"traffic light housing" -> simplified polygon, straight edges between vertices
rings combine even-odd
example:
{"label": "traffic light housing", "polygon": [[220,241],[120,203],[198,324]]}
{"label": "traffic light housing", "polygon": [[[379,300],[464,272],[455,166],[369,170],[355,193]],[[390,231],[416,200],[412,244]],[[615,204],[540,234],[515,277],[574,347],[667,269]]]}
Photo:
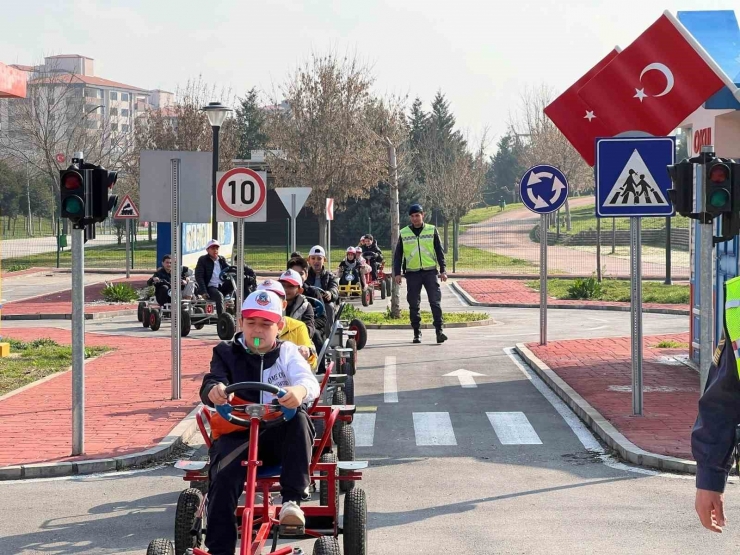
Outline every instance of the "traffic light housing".
{"label": "traffic light housing", "polygon": [[735,164],[730,160],[717,158],[706,163],[705,167],[704,182],[705,200],[704,211],[713,217],[724,215],[730,217],[733,211],[732,192],[732,172],[731,167]]}
{"label": "traffic light housing", "polygon": [[93,177],[93,191],[92,218],[94,222],[103,222],[117,205],[118,199],[117,195],[113,195],[111,191],[117,180],[117,172],[108,170],[100,166],[91,166]]}
{"label": "traffic light housing", "polygon": [[666,166],[674,188],[668,190],[668,194],[675,211],[682,216],[689,217],[694,213],[693,193],[694,187],[694,164],[686,158],[677,164]]}
{"label": "traffic light housing", "polygon": [[86,184],[83,172],[78,164],[74,163],[65,170],[60,170],[60,201],[61,217],[69,219],[76,226],[82,223],[89,213]]}

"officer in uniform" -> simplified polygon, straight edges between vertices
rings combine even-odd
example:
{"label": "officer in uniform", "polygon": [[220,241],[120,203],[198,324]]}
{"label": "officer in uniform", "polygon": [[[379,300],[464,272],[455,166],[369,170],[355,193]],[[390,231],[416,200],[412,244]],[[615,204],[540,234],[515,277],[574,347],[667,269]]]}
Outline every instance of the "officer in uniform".
{"label": "officer in uniform", "polygon": [[723,334],[716,350],[705,389],[699,401],[699,412],[692,434],[692,453],[697,464],[695,509],[703,526],[712,531],[721,533],[726,521],[724,510],[724,490],[732,462],[732,456],[737,444],[736,430],[740,420],[740,377],[738,371],[738,359],[740,352],[740,278],[734,278],[725,282],[725,309]]}
{"label": "officer in uniform", "polygon": [[411,326],[414,331],[414,343],[421,343],[420,314],[421,288],[425,288],[432,311],[437,343],[443,343],[447,338],[443,331],[443,315],[441,307],[441,290],[438,278],[438,266],[440,279],[446,282],[445,259],[438,232],[435,226],[424,222],[424,213],[421,204],[412,204],[409,209],[411,224],[401,229],[400,236],[394,255],[393,269],[396,283],[400,285],[402,279],[401,274],[403,265],[407,284],[407,300],[409,304]]}

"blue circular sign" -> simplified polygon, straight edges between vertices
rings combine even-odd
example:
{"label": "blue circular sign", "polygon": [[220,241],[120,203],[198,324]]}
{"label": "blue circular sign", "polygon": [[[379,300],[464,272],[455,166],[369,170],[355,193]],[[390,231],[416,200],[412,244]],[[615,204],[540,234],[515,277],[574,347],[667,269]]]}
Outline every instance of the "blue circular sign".
{"label": "blue circular sign", "polygon": [[519,184],[519,193],[523,203],[529,210],[538,214],[546,214],[560,209],[567,199],[569,192],[568,182],[564,174],[555,167],[547,165],[535,165],[525,172]]}

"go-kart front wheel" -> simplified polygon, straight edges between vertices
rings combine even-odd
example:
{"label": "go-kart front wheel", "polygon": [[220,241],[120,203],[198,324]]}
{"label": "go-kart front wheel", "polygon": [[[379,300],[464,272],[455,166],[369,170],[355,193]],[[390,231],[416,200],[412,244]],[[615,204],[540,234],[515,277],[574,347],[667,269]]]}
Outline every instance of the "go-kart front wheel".
{"label": "go-kart front wheel", "polygon": [[365,555],[368,553],[367,548],[367,499],[364,490],[357,487],[346,493],[344,504],[343,535],[344,555]]}
{"label": "go-kart front wheel", "polygon": [[150,322],[150,311],[147,307],[142,310],[142,321],[141,321],[144,328],[149,328]]}
{"label": "go-kart front wheel", "polygon": [[139,302],[138,305],[137,312],[137,316],[138,322],[142,323],[143,321],[143,312],[146,306],[146,302]]}
{"label": "go-kart front wheel", "polygon": [[356,332],[354,338],[356,342],[356,346],[359,351],[364,348],[367,342],[367,329],[363,321],[356,318],[351,320],[349,324],[348,329]]}
{"label": "go-kart front wheel", "polygon": [[372,291],[370,288],[366,288],[362,291],[361,296],[362,307],[368,307],[371,303],[372,305]]}
{"label": "go-kart front wheel", "polygon": [[191,330],[191,316],[188,310],[184,309],[180,312],[181,323],[180,321],[181,332],[181,336],[184,337],[188,336]]}
{"label": "go-kart front wheel", "polygon": [[314,544],[313,555],[341,555],[340,547],[338,539],[333,536],[321,536]]}
{"label": "go-kart front wheel", "polygon": [[[338,447],[337,451],[338,455],[338,460],[347,462],[355,460],[355,453],[356,439],[353,426],[349,423],[344,423],[340,430],[339,437],[337,443]],[[352,490],[355,486],[355,482],[343,480],[339,482],[340,489],[343,493]],[[341,469],[339,472],[340,476],[349,472]]]}
{"label": "go-kart front wheel", "polygon": [[193,324],[196,330],[202,330],[205,325],[205,312],[203,308],[199,307],[193,307],[193,313],[196,317],[197,323]]}
{"label": "go-kart front wheel", "polygon": [[175,516],[175,550],[176,554],[184,554],[187,549],[192,549],[199,546],[200,542],[200,535],[193,535],[192,530],[196,529],[200,531],[202,527],[202,523],[196,523],[196,515],[202,501],[204,495],[197,489],[189,488],[181,492],[178,499]]}
{"label": "go-kart front wheel", "polygon": [[150,542],[147,549],[146,555],[175,555],[175,550],[170,540],[162,538],[158,538]]}
{"label": "go-kart front wheel", "polygon": [[161,326],[162,318],[161,314],[159,310],[151,310],[149,316],[149,326],[152,331],[158,331]]}
{"label": "go-kart front wheel", "polygon": [[[329,480],[321,480],[319,484],[319,489],[320,505],[324,506],[328,506],[330,501],[329,486]],[[330,463],[335,464],[337,461],[336,455],[331,452],[322,454],[319,461],[321,463]],[[338,516],[339,508],[338,500],[339,496],[338,485],[335,481],[335,515]],[[329,472],[322,471],[320,475],[327,476]]]}
{"label": "go-kart front wheel", "polygon": [[217,331],[218,335],[221,340],[229,340],[233,339],[236,330],[236,326],[234,318],[231,314],[224,312],[218,317],[217,326]]}

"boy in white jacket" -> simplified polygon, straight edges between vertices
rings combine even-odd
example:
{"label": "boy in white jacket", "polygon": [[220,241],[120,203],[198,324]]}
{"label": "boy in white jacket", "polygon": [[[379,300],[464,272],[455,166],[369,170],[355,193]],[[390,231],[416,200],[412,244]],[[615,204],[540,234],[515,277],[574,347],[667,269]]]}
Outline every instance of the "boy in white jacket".
{"label": "boy in white jacket", "polygon": [[[260,432],[259,457],[264,466],[282,465],[280,480],[283,503],[280,513],[280,523],[289,527],[305,525],[305,518],[299,504],[310,482],[309,469],[315,432],[311,421],[303,408],[320,395],[320,387],[308,364],[294,344],[276,340],[284,324],[282,301],[274,292],[254,291],[243,303],[240,323],[242,331],[231,341],[222,342],[214,348],[210,371],[204,378],[200,393],[202,401],[209,406],[239,402],[270,403],[274,396],[256,391],[242,394],[244,399],[227,398],[225,391],[227,385],[248,381],[270,383],[287,391],[286,395],[277,401],[283,406],[298,409],[295,417],[281,425]],[[240,464],[247,456],[246,443],[249,431],[229,423],[216,414],[211,420],[213,442],[209,452],[211,461],[208,500],[208,533],[206,537],[206,546],[212,555],[234,555],[237,538],[234,515],[245,480],[246,468]],[[244,445],[239,455],[221,468],[219,462]]]}

